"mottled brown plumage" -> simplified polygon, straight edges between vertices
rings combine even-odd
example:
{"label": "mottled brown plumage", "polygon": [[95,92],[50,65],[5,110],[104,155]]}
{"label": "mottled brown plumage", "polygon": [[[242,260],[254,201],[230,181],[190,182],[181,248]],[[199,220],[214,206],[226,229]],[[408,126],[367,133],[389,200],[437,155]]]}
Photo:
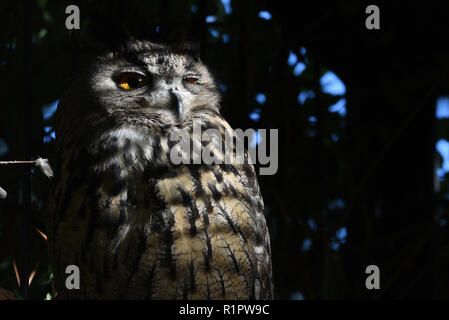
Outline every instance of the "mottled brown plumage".
{"label": "mottled brown plumage", "polygon": [[[263,213],[263,203],[253,166],[247,163],[217,164],[172,164],[169,155],[173,142],[169,141],[170,133],[177,129],[184,129],[191,133],[194,120],[201,123],[202,129],[217,128],[223,134],[231,129],[219,112],[219,96],[214,80],[200,60],[186,50],[172,48],[147,42],[129,41],[117,51],[96,55],[87,55],[61,101],[58,109],[56,135],[58,149],[55,170],[55,177],[49,203],[48,227],[50,248],[59,299],[272,299],[271,253],[268,233]],[[115,79],[123,71],[142,72],[149,80],[148,85],[134,90],[124,90],[118,86]],[[79,266],[81,273],[81,286],[79,290],[66,290],[65,285],[65,267],[72,264]],[[186,81],[186,74],[198,76],[197,84]],[[182,104],[182,112],[176,108]]]}

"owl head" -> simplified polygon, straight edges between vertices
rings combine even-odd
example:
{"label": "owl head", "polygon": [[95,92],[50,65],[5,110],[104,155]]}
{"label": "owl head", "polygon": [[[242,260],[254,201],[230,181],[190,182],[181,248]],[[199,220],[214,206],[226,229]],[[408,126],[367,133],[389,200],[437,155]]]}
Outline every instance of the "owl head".
{"label": "owl head", "polygon": [[62,109],[69,119],[77,118],[89,123],[94,127],[98,121],[104,120],[115,125],[128,124],[134,124],[138,126],[166,126],[179,124],[189,120],[197,114],[201,114],[208,111],[219,112],[220,95],[215,82],[211,74],[190,45],[169,46],[140,40],[127,40],[112,50],[100,52],[86,52],[81,57],[81,62],[77,68],[70,85],[62,100]]}

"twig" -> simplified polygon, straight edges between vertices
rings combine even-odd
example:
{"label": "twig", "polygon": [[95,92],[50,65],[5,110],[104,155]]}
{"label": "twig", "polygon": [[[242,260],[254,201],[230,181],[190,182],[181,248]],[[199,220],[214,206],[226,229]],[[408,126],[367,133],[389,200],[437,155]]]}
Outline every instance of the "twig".
{"label": "twig", "polygon": [[0,165],[17,164],[36,164],[36,160],[32,161],[0,161]]}
{"label": "twig", "polygon": [[[30,161],[0,161],[0,165],[29,164],[35,164],[48,178],[52,178],[53,176],[53,171],[48,161],[48,159],[44,159],[39,157],[38,159]],[[7,197],[7,193],[4,189],[0,187],[0,199],[4,199]]]}
{"label": "twig", "polygon": [[34,164],[38,167],[39,167],[42,172],[49,178],[53,177],[53,172],[51,167],[48,161],[48,159],[40,158],[40,157],[35,160],[27,161],[0,161],[0,165],[21,164]]}

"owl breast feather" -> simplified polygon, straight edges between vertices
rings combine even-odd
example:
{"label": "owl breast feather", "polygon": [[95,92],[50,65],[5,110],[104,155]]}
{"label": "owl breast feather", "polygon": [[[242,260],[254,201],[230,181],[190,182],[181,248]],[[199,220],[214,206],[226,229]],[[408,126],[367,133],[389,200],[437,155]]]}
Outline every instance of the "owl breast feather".
{"label": "owl breast feather", "polygon": [[[272,297],[271,258],[268,232],[263,214],[263,204],[253,167],[249,164],[172,164],[170,160],[169,131],[123,127],[105,132],[95,141],[84,148],[76,158],[75,153],[62,154],[60,180],[66,187],[59,187],[59,204],[56,200],[53,254],[55,261],[58,289],[63,297],[158,299],[268,299]],[[63,285],[64,265],[77,264],[82,272],[81,289],[75,292],[66,290]],[[220,117],[216,122],[221,131],[224,122]]]}

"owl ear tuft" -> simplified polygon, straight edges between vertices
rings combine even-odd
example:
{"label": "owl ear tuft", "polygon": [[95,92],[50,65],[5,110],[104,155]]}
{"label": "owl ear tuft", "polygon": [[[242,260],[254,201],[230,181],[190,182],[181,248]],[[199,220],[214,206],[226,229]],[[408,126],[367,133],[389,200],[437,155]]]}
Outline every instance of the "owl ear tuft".
{"label": "owl ear tuft", "polygon": [[176,44],[171,46],[173,50],[173,51],[189,55],[193,57],[193,58],[197,60],[200,58],[201,52],[201,45],[200,41],[181,41]]}
{"label": "owl ear tuft", "polygon": [[132,38],[124,25],[115,19],[87,10],[85,10],[86,14],[86,18],[82,22],[82,28],[79,30],[72,30],[70,33],[69,47],[71,52],[71,73],[76,75],[84,63],[88,63],[91,57],[102,55],[108,52],[119,52],[127,49],[127,45]]}
{"label": "owl ear tuft", "polygon": [[131,37],[125,25],[126,21],[122,15],[117,14],[109,16],[102,13],[93,7],[86,6],[80,10],[84,13],[81,20],[81,30],[72,30],[70,33],[70,42],[71,48],[82,53],[98,53],[112,51],[116,51],[129,41]]}
{"label": "owl ear tuft", "polygon": [[82,48],[89,50],[104,52],[109,51],[119,51],[124,49],[129,41],[132,37],[127,30],[124,24],[110,17],[91,12],[89,15],[89,24],[86,29],[87,30],[84,38],[84,42]]}

